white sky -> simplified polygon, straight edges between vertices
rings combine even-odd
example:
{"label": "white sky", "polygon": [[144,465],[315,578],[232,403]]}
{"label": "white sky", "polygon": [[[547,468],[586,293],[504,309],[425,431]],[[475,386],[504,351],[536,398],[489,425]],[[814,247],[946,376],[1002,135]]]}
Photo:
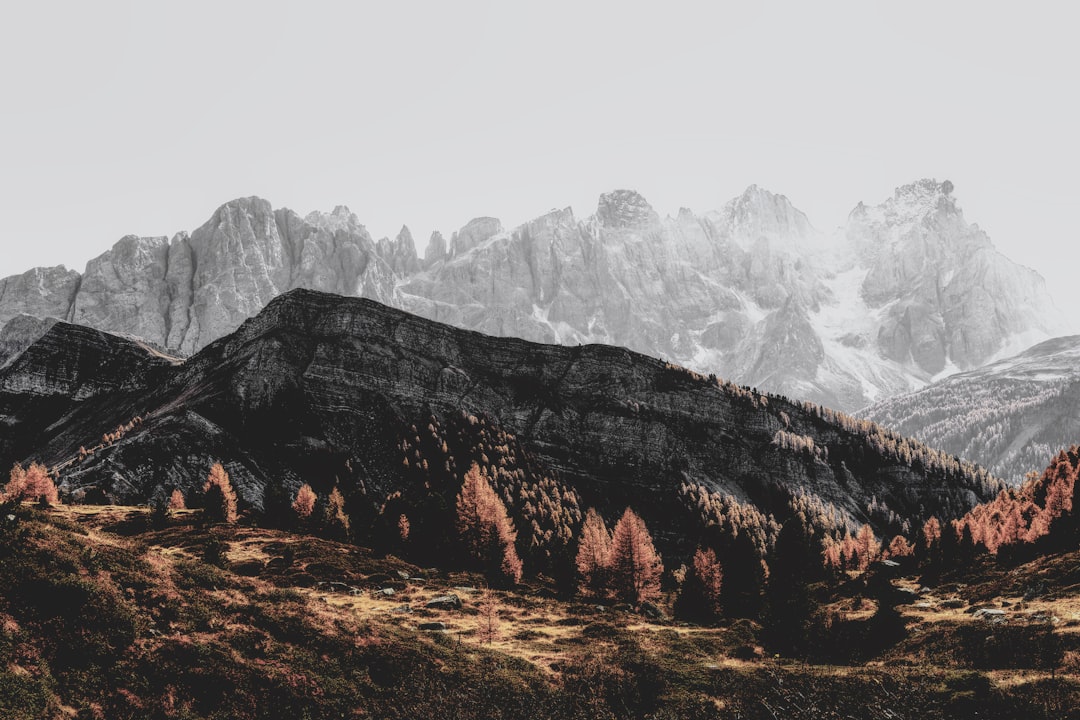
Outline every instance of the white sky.
{"label": "white sky", "polygon": [[545,2],[455,2],[425,3],[132,2],[4,3],[0,9],[0,276],[59,262],[78,269],[125,234],[158,235],[194,229],[228,199],[255,194],[303,213],[347,203],[377,239],[408,223],[423,250],[432,228],[448,234],[476,215],[495,215],[510,227],[557,206],[571,205],[582,218],[592,213],[599,193],[618,187],[637,188],[661,213],[718,208],[753,182],[788,196],[823,231],[840,224],[857,201],[880,202],[898,185],[923,177],[951,178],[968,220],[978,222],[1007,255],[1042,271],[1063,310],[1080,300],[1075,203],[1080,196],[1077,12],[1067,3],[1017,3],[1001,10],[986,2],[719,3]]}

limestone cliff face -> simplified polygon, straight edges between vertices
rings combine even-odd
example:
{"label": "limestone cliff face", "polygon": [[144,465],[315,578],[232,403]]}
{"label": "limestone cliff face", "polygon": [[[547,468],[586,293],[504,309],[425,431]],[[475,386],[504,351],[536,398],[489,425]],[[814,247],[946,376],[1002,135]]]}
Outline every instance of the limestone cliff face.
{"label": "limestone cliff face", "polygon": [[62,266],[47,268],[35,268],[22,274],[0,279],[0,323],[5,323],[12,318],[22,314],[28,314],[43,318],[68,319],[80,284],[81,277],[78,272],[68,270]]}
{"label": "limestone cliff face", "polygon": [[[680,484],[701,485],[783,517],[789,496],[815,498],[842,520],[861,521],[871,499],[913,521],[925,513],[956,514],[994,489],[987,476],[967,470],[946,473],[890,455],[867,427],[844,423],[818,409],[723,384],[618,347],[543,345],[456,329],[365,300],[297,290],[279,297],[238,329],[179,365],[127,339],[60,322],[0,372],[0,421],[9,430],[0,440],[0,463],[38,459],[61,466],[61,487],[76,494],[95,487],[116,500],[142,501],[162,487],[197,488],[212,461],[224,461],[247,506],[260,506],[267,487],[283,485],[291,493],[304,481],[325,485],[330,477],[377,500],[405,483],[401,440],[422,425],[473,416],[515,435],[544,473],[555,473],[588,503],[615,512],[633,504],[662,538],[678,536]],[[145,421],[117,442],[80,461],[76,451],[137,414]],[[794,448],[781,432],[807,446]],[[884,515],[871,520],[884,532]]]}
{"label": "limestone cliff face", "polygon": [[374,299],[438,321],[493,334],[569,345],[597,342],[619,345],[743,383],[849,410],[925,385],[941,373],[974,368],[1010,348],[1019,349],[1061,330],[1040,276],[997,254],[985,233],[965,220],[949,183],[924,180],[897,189],[893,197],[876,206],[858,205],[835,237],[824,238],[786,197],[752,185],[717,211],[698,214],[682,208],[674,217],[661,217],[637,191],[617,190],[600,196],[595,212],[583,219],[569,209],[555,210],[509,230],[491,217],[477,217],[447,239],[434,232],[420,261],[409,228],[376,243],[348,207],[302,217],[255,197],[223,204],[201,228],[166,239],[126,237],[88,265],[84,276],[62,268],[40,269],[0,281],[0,323],[22,313],[55,317],[137,337],[187,356],[230,332],[280,294],[297,287]]}
{"label": "limestone cliff face", "polygon": [[1047,325],[1054,312],[1047,299],[1043,280],[1035,271],[1015,265],[995,250],[986,234],[976,225],[968,225],[952,194],[952,184],[924,180],[897,189],[894,197],[873,208],[861,204],[852,212],[845,233],[869,268],[860,290],[869,307],[884,310],[876,342],[886,357],[904,363],[908,361],[931,375],[940,373],[950,362],[963,370],[978,367],[1003,348],[1009,338]]}
{"label": "limestone cliff face", "polygon": [[170,296],[168,282],[170,244],[166,237],[146,238],[127,236],[114,245],[112,249],[88,263],[70,317],[73,322],[112,332],[130,333],[164,345],[167,341],[170,319]]}
{"label": "limestone cliff face", "polygon": [[127,236],[102,255],[90,261],[83,275],[60,268],[40,269],[0,281],[0,322],[21,313],[62,319],[116,333],[129,334],[186,355],[232,331],[279,294],[298,287],[385,300],[392,298],[396,274],[387,259],[409,271],[416,271],[415,250],[410,258],[404,247],[412,245],[406,229],[387,258],[383,260],[366,229],[348,209],[340,206],[330,213],[313,213],[303,219],[288,209],[275,211],[265,199],[243,198],[221,206],[205,224],[189,235],[183,232],[172,238]]}
{"label": "limestone cliff face", "polygon": [[[595,215],[579,221],[570,209],[552,212],[511,231],[497,232],[482,243],[468,242],[444,261],[401,282],[398,302],[405,308],[429,318],[490,333],[565,344],[604,342],[679,361],[700,369],[779,390],[797,386],[810,389],[811,397],[829,397],[815,381],[823,352],[774,335],[786,328],[785,313],[795,312],[802,316],[817,309],[828,293],[812,268],[797,254],[813,231],[805,217],[784,198],[753,187],[718,214],[701,218],[684,209],[674,218],[662,219],[641,195],[627,189],[601,195]],[[785,345],[787,363],[772,357],[770,368],[750,359],[779,344]],[[777,363],[803,373],[795,379],[781,376]],[[799,307],[768,319],[792,302]],[[812,330],[806,337],[820,346]]]}
{"label": "limestone cliff face", "polygon": [[393,242],[387,238],[381,239],[377,244],[377,249],[379,256],[393,272],[396,275],[402,277],[416,273],[420,268],[420,262],[417,256],[415,244],[411,233],[407,227],[403,226]]}

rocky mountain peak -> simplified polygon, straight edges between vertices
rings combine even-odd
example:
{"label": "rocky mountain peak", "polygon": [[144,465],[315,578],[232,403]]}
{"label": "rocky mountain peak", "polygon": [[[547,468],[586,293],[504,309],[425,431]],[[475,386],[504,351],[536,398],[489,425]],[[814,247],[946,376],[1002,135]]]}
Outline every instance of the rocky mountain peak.
{"label": "rocky mountain peak", "polygon": [[248,196],[246,197],[236,198],[221,205],[215,212],[207,224],[236,213],[246,214],[267,213],[272,213],[272,207],[270,202],[258,196]]}
{"label": "rocky mountain peak", "polygon": [[[100,329],[139,336],[174,353],[190,354],[225,335],[279,294],[298,287],[377,299],[433,319],[493,334],[569,344],[607,342],[686,364],[698,370],[847,409],[923,385],[942,372],[976,367],[1004,349],[1043,339],[1049,302],[1041,278],[996,253],[985,233],[964,221],[948,181],[923,180],[903,186],[877,206],[858,205],[843,230],[849,242],[825,246],[805,215],[786,198],[754,184],[718,211],[702,217],[682,208],[675,219],[663,220],[639,193],[624,189],[601,195],[595,216],[581,222],[569,209],[552,211],[507,232],[496,218],[477,217],[447,240],[433,232],[421,264],[408,228],[376,243],[347,206],[302,216],[257,197],[239,198],[220,207],[203,227],[172,239],[127,237],[89,264],[84,275],[61,268],[38,269],[0,281],[0,323],[22,313],[84,323]],[[792,356],[781,364],[761,354],[766,348]]]}
{"label": "rocky mountain peak", "polygon": [[26,314],[44,318],[49,317],[64,319],[68,318],[78,290],[81,278],[78,272],[61,265],[52,267],[40,267],[29,270],[22,274],[0,279],[0,323],[6,322],[17,315]]}
{"label": "rocky mountain peak", "polygon": [[600,195],[596,216],[601,226],[609,228],[623,228],[638,227],[653,224],[659,222],[659,216],[645,198],[636,191],[624,189],[620,189]]}
{"label": "rocky mountain peak", "polygon": [[783,247],[803,243],[816,234],[806,215],[794,207],[786,196],[773,193],[756,185],[751,185],[738,197],[728,202],[721,214],[721,223],[733,239],[745,248],[750,248],[763,238],[775,246]]}
{"label": "rocky mountain peak", "polygon": [[948,180],[939,183],[936,179],[922,179],[896,188],[893,196],[875,208],[864,208],[864,215],[868,221],[905,229],[913,224],[932,222],[934,218],[939,216],[954,217],[962,222],[962,213],[953,195],[954,185]]}
{"label": "rocky mountain peak", "polygon": [[315,227],[331,232],[343,231],[353,233],[366,233],[366,229],[357,216],[346,205],[338,205],[328,213],[318,211],[310,213],[304,218],[305,222]]}
{"label": "rocky mountain peak", "polygon": [[433,231],[430,237],[424,256],[424,262],[425,266],[430,266],[445,259],[448,253],[447,243],[442,234],[438,231]]}
{"label": "rocky mountain peak", "polygon": [[1031,342],[1046,338],[1057,315],[1037,273],[1013,263],[996,251],[987,235],[976,226],[966,223],[953,195],[952,182],[925,179],[897,188],[891,198],[876,206],[858,205],[851,215],[844,232],[868,270],[861,285],[861,296],[871,308],[882,308],[877,341],[884,356],[934,376],[951,367],[966,370],[980,365],[1021,336]]}
{"label": "rocky mountain peak", "polygon": [[450,253],[455,256],[460,256],[483,243],[503,231],[503,226],[498,219],[490,217],[479,217],[471,220],[460,230],[452,236]]}
{"label": "rocky mountain peak", "polygon": [[403,277],[418,271],[420,267],[412,235],[407,226],[403,225],[394,241],[384,238],[380,239],[377,245],[378,256],[391,268],[396,275]]}

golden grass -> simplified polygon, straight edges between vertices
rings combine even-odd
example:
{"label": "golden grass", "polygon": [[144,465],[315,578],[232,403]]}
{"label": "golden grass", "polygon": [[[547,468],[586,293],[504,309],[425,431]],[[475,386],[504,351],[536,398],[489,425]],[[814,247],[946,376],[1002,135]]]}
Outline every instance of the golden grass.
{"label": "golden grass", "polygon": [[[610,625],[647,647],[661,650],[675,640],[721,641],[729,630],[649,621],[639,615],[610,611],[590,613],[581,606],[514,593],[492,591],[498,607],[497,637],[492,643],[482,643],[480,605],[483,593],[461,592],[454,587],[475,584],[476,576],[457,572],[439,579],[393,582],[394,596],[377,595],[373,586],[357,579],[348,582],[360,590],[356,595],[320,587],[293,587],[305,603],[307,613],[326,633],[339,634],[342,627],[391,626],[419,631],[421,622],[443,622],[450,640],[466,646],[480,646],[526,661],[550,675],[558,675],[558,666],[584,646],[599,647],[611,641],[584,633],[591,624]],[[1055,625],[1061,633],[1080,634],[1080,592],[1056,598],[1039,598],[1025,602],[1022,597],[997,597],[978,606],[1002,608],[1009,622],[1032,622],[1035,615],[1057,618]],[[308,538],[271,530],[242,527],[229,529],[226,558],[229,563],[266,563],[281,554],[281,546],[295,544],[299,548]],[[965,598],[965,587],[925,591],[914,602],[927,604],[926,608],[910,604],[898,606],[909,625],[919,625],[925,633],[931,626],[986,622],[969,612],[970,606],[944,607],[950,598]],[[146,513],[148,509],[119,506],[59,506],[51,511],[77,521],[87,530],[89,543],[131,546],[134,540],[101,529]],[[268,593],[281,587],[280,579],[268,575],[236,578],[239,589],[210,591],[210,595],[225,605],[240,605],[252,601],[246,594]],[[143,555],[157,577],[167,578],[170,565],[178,561],[199,559],[197,549],[151,544]],[[736,659],[716,651],[702,650],[694,661],[709,669],[751,669],[775,659]],[[863,598],[840,600],[826,608],[849,620],[867,620],[878,610],[875,602]],[[1027,671],[995,671],[991,677],[1002,686],[1017,685],[1043,678],[1044,674]],[[458,594],[464,606],[460,611],[429,610],[424,606],[431,598],[450,593]],[[814,672],[837,677],[854,672],[848,666],[814,666]],[[364,556],[361,549],[327,543],[325,551]],[[896,581],[896,586],[920,591],[915,579],[905,578]],[[294,570],[306,570],[305,562],[297,561]],[[723,642],[703,643],[702,647],[723,646]],[[180,519],[195,511],[180,511]],[[406,604],[411,612],[399,611]]]}

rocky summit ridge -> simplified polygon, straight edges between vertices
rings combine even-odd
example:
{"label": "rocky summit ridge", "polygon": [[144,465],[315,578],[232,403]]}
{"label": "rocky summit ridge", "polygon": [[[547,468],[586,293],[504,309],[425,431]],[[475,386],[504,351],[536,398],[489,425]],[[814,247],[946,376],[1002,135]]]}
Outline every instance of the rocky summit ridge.
{"label": "rocky summit ridge", "polygon": [[171,237],[124,237],[79,273],[61,268],[39,268],[0,280],[0,324],[24,314],[54,318],[141,338],[174,354],[189,355],[231,332],[280,294],[297,287],[373,299],[432,319],[493,334],[568,345],[597,342],[619,345],[756,387],[849,410],[925,385],[935,378],[975,367],[1058,333],[1053,307],[1038,274],[1001,256],[982,230],[966,221],[948,181],[923,180],[902,187],[878,206],[857,205],[841,230],[825,237],[787,198],[754,185],[718,210],[699,214],[683,209],[674,217],[661,217],[638,192],[620,189],[601,196],[595,214],[581,220],[569,209],[555,210],[509,230],[493,217],[476,217],[448,239],[434,232],[421,259],[407,226],[392,239],[374,240],[354,213],[344,206],[303,216],[253,196],[222,205],[201,228]]}
{"label": "rocky summit ridge", "polygon": [[865,422],[801,402],[766,396],[619,347],[542,345],[453,328],[364,299],[294,289],[282,295],[235,331],[181,362],[133,340],[61,321],[25,332],[28,344],[0,372],[0,463],[42,461],[55,471],[62,492],[74,499],[139,503],[175,488],[196,497],[212,462],[225,464],[245,508],[261,508],[273,494],[291,499],[303,481],[324,493],[337,484],[353,502],[379,507],[397,494],[421,494],[444,471],[459,480],[472,461],[499,466],[513,446],[514,465],[537,482],[552,478],[587,504],[615,514],[628,505],[639,508],[666,547],[687,540],[680,529],[710,496],[734,513],[739,506],[783,519],[797,508],[832,528],[852,529],[865,522],[885,537],[912,527],[931,514],[955,518],[999,489],[996,481],[985,472]]}

